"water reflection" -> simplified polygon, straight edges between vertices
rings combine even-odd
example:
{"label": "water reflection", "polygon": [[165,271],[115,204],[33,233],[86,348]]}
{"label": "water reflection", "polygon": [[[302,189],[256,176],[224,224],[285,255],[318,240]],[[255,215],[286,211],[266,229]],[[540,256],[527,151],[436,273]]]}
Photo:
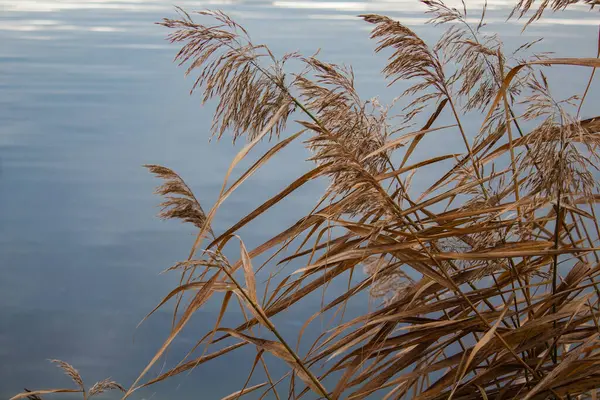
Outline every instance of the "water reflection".
{"label": "water reflection", "polygon": [[62,21],[46,20],[22,20],[24,21],[12,22],[3,22],[0,26],[0,30],[4,30],[20,32],[28,32],[45,31],[49,32],[54,31],[78,31],[101,32],[123,32],[127,29],[123,27],[109,26],[80,26],[68,24]]}
{"label": "water reflection", "polygon": [[[0,8],[5,11],[22,12],[54,12],[74,10],[113,10],[129,12],[148,12],[172,9],[172,4],[161,0],[87,0],[83,1],[79,0],[0,0]],[[181,2],[193,6],[201,6],[222,4],[223,5],[238,3],[234,0],[209,0],[207,1],[187,1]]]}
{"label": "water reflection", "polygon": [[97,0],[81,1],[59,0],[0,0],[0,8],[6,11],[21,12],[56,12],[70,10],[93,10],[97,9],[108,10],[135,11],[143,11],[145,12],[165,9],[169,6],[156,1],[114,0]]}

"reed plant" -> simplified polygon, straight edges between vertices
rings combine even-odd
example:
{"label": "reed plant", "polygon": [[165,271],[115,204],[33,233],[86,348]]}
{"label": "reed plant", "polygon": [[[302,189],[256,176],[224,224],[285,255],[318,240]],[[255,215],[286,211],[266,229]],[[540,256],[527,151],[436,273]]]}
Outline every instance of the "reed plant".
{"label": "reed plant", "polygon": [[[266,45],[254,43],[244,28],[219,10],[190,13],[178,8],[178,18],[162,20],[170,41],[182,47],[175,59],[196,79],[192,89],[217,104],[211,129],[216,138],[229,135],[246,142],[230,164],[217,200],[207,213],[183,178],[167,167],[149,164],[147,168],[163,182],[156,192],[164,198],[160,217],[194,224],[199,231],[189,255],[168,270],[181,274],[180,284],[150,312],[175,303],[171,333],[128,390],[110,382],[102,388],[123,390],[123,399],[134,395],[136,390],[192,370],[245,346],[256,350],[256,358],[248,360],[249,374],[245,384],[223,399],[236,399],[251,393],[259,398],[390,399],[595,399],[600,382],[600,287],[599,228],[597,216],[600,119],[580,116],[600,60],[596,58],[556,58],[535,51],[544,44],[528,41],[513,52],[507,51],[499,37],[485,30],[485,6],[477,23],[468,19],[466,6],[453,9],[440,0],[423,0],[432,24],[447,27],[437,43],[429,44],[400,21],[374,14],[359,16],[371,28],[376,52],[388,56],[381,71],[395,100],[390,105],[359,97],[352,68],[327,62],[324,56],[289,53],[278,58]],[[222,233],[212,229],[219,208],[237,189],[285,147],[300,140],[310,152],[310,170]],[[311,212],[264,243],[248,251],[238,232],[313,180],[328,181],[328,186]],[[215,298],[221,303],[218,316],[185,358],[174,367],[151,378],[147,376],[197,311]],[[572,68],[588,86],[582,94],[564,99],[553,98],[551,80],[543,73],[550,68]],[[273,321],[280,314],[324,296],[292,340],[286,339]],[[543,17],[545,9],[564,10],[578,1],[519,1],[510,18],[526,18],[525,25]],[[459,141],[462,151],[444,154],[445,148],[416,151],[429,135],[444,135],[444,141]],[[232,171],[262,142],[270,140],[271,146],[233,180]],[[246,319],[238,326],[226,326],[223,315],[239,304]],[[84,398],[93,397],[72,367],[60,364],[77,384]],[[348,315],[349,303],[374,304],[358,315]],[[21,393],[12,400],[43,395],[51,391]],[[250,384],[254,374],[264,377],[264,383]],[[340,287],[345,289],[328,297],[322,294]],[[305,331],[318,333],[306,344]],[[230,262],[231,248],[240,256]],[[417,179],[420,190],[410,189]]]}

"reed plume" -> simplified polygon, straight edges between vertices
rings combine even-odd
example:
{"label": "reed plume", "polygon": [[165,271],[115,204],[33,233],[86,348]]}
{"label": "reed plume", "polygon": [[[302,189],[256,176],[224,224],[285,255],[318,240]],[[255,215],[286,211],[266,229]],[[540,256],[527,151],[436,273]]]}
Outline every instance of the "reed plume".
{"label": "reed plume", "polygon": [[[253,44],[247,32],[225,14],[219,11],[201,11],[196,14],[214,19],[214,25],[196,24],[189,14],[180,9],[180,20],[164,19],[161,25],[174,30],[169,36],[169,40],[174,43],[186,43],[175,57],[180,65],[187,64],[186,75],[194,72],[198,67],[202,69],[191,90],[202,88],[204,102],[214,98],[219,98],[211,130],[219,139],[227,129],[232,131],[234,140],[246,133],[251,139],[260,133],[279,109],[285,108],[285,112],[275,125],[270,128],[271,134],[278,135],[285,127],[286,118],[293,110],[293,104],[283,89],[286,85],[283,67],[285,63],[293,54],[286,55],[281,60],[277,60],[266,46]],[[267,65],[262,65],[263,60]]]}
{"label": "reed plume", "polygon": [[41,395],[65,393],[80,393],[83,399],[86,400],[111,390],[118,390],[124,393],[126,390],[119,384],[109,378],[97,382],[87,390],[79,372],[70,364],[60,360],[50,360],[51,362],[56,364],[72,381],[77,387],[76,389],[59,389],[39,390],[33,391],[26,389],[21,393],[11,398],[11,400],[25,399],[32,400],[42,400]]}
{"label": "reed plume", "polygon": [[148,170],[165,182],[157,188],[155,193],[164,197],[165,201],[160,204],[161,210],[158,215],[161,219],[179,219],[185,222],[195,225],[197,228],[202,229],[206,222],[206,215],[199,202],[191,190],[182,178],[171,169],[157,165],[144,165]]}

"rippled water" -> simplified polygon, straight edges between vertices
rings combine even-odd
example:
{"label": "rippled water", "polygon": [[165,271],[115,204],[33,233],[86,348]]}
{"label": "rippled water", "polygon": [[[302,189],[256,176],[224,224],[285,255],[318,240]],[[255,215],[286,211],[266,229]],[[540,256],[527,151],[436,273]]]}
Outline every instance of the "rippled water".
{"label": "rippled water", "polygon": [[[61,358],[77,366],[90,383],[109,375],[126,384],[131,383],[165,338],[170,322],[168,309],[154,316],[136,331],[136,323],[176,284],[177,276],[157,275],[160,271],[185,257],[193,240],[193,230],[173,222],[163,222],[154,218],[157,200],[151,193],[156,183],[139,165],[158,162],[181,172],[207,206],[214,201],[230,159],[238,151],[227,142],[207,143],[211,107],[201,109],[198,98],[187,96],[190,83],[171,62],[175,49],[163,42],[164,30],[152,23],[174,13],[170,0],[0,0],[0,361],[0,398],[6,398],[25,387],[35,388],[69,384],[45,359]],[[436,30],[424,24],[421,6],[412,0],[360,2],[266,1],[178,1],[187,9],[221,8],[244,24],[257,42],[267,42],[276,53],[295,49],[309,55],[319,48],[327,61],[353,63],[362,94],[373,97],[384,85],[377,74],[384,58],[373,56],[367,28],[355,19],[356,14],[367,12],[386,13],[410,25],[427,38],[435,38]],[[136,398],[219,398],[242,384],[248,367],[239,361],[254,356],[243,349],[192,374],[142,392]],[[291,146],[230,199],[218,215],[215,229],[223,230],[308,168],[303,149]],[[598,21],[595,14],[577,10],[550,16],[524,32],[525,39],[546,36],[545,47],[562,56],[594,56]],[[318,187],[303,189],[264,219],[241,232],[249,247],[264,240],[293,222],[315,203]],[[488,1],[490,30],[498,31],[510,45],[518,44],[522,22],[504,21],[508,6],[505,0]],[[194,343],[198,330],[213,322],[215,308],[208,307],[195,318],[195,327],[185,332],[169,359],[173,361]],[[586,81],[571,70],[561,76],[561,91],[580,91]],[[289,315],[280,322],[284,330],[295,328],[299,322]],[[470,8],[477,9],[481,2],[468,2]]]}

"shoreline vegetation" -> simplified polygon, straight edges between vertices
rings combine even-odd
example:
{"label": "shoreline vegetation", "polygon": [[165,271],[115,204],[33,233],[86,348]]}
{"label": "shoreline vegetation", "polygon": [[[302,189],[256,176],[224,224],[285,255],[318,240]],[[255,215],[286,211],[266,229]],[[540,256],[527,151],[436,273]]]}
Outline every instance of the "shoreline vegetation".
{"label": "shoreline vegetation", "polygon": [[[178,18],[162,20],[170,41],[180,47],[175,60],[196,78],[192,91],[199,92],[204,102],[217,102],[211,131],[218,139],[227,134],[246,142],[231,163],[217,201],[206,213],[194,193],[176,172],[159,164],[146,166],[162,183],[155,192],[163,198],[159,216],[195,225],[199,232],[188,256],[167,270],[181,275],[180,285],[170,292],[146,318],[160,308],[174,305],[172,331],[135,381],[126,387],[107,379],[87,388],[74,366],[53,359],[76,384],[72,389],[28,390],[11,398],[37,400],[56,393],[78,393],[86,400],[109,390],[120,391],[122,398],[134,398],[137,390],[193,370],[242,347],[255,348],[256,356],[248,361],[249,373],[244,385],[222,399],[252,398],[473,400],[478,399],[596,399],[600,381],[600,228],[597,217],[600,117],[581,117],[600,59],[600,35],[596,57],[562,58],[540,51],[544,41],[525,42],[514,51],[506,50],[500,38],[485,28],[486,8],[468,11],[464,2],[454,9],[440,0],[422,0],[432,23],[446,29],[437,42],[429,45],[403,23],[375,13],[358,16],[370,27],[376,53],[382,54],[382,74],[395,98],[391,105],[358,96],[352,67],[327,63],[325,55],[286,54],[279,58],[265,45],[253,43],[245,29],[219,10],[189,13],[178,7]],[[222,233],[211,229],[220,206],[260,168],[269,168],[268,161],[293,141],[301,141],[310,152],[312,169]],[[330,183],[311,213],[260,246],[248,250],[238,232],[307,183],[322,178]],[[209,302],[220,302],[220,314],[185,357],[174,367],[151,377],[151,372],[192,317]],[[347,289],[317,306],[293,338],[284,338],[273,318],[310,298],[323,295],[333,284]],[[593,1],[549,0],[520,0],[508,18],[522,18],[524,29],[551,10],[558,12],[575,5],[595,6]],[[581,76],[585,90],[566,99],[552,97],[553,82],[543,73],[550,68],[570,69]],[[444,135],[444,140],[461,142],[462,152],[446,154],[443,146],[424,153],[417,150],[429,135]],[[234,180],[231,174],[262,140],[272,146]],[[347,317],[347,305],[358,300],[374,304],[364,314]],[[224,315],[235,307],[246,317],[239,326],[225,326]],[[303,333],[319,328],[317,339],[307,344]],[[476,132],[466,128],[466,119],[478,123]],[[235,261],[225,257],[225,250],[239,255]],[[427,190],[410,190],[415,181]]]}

